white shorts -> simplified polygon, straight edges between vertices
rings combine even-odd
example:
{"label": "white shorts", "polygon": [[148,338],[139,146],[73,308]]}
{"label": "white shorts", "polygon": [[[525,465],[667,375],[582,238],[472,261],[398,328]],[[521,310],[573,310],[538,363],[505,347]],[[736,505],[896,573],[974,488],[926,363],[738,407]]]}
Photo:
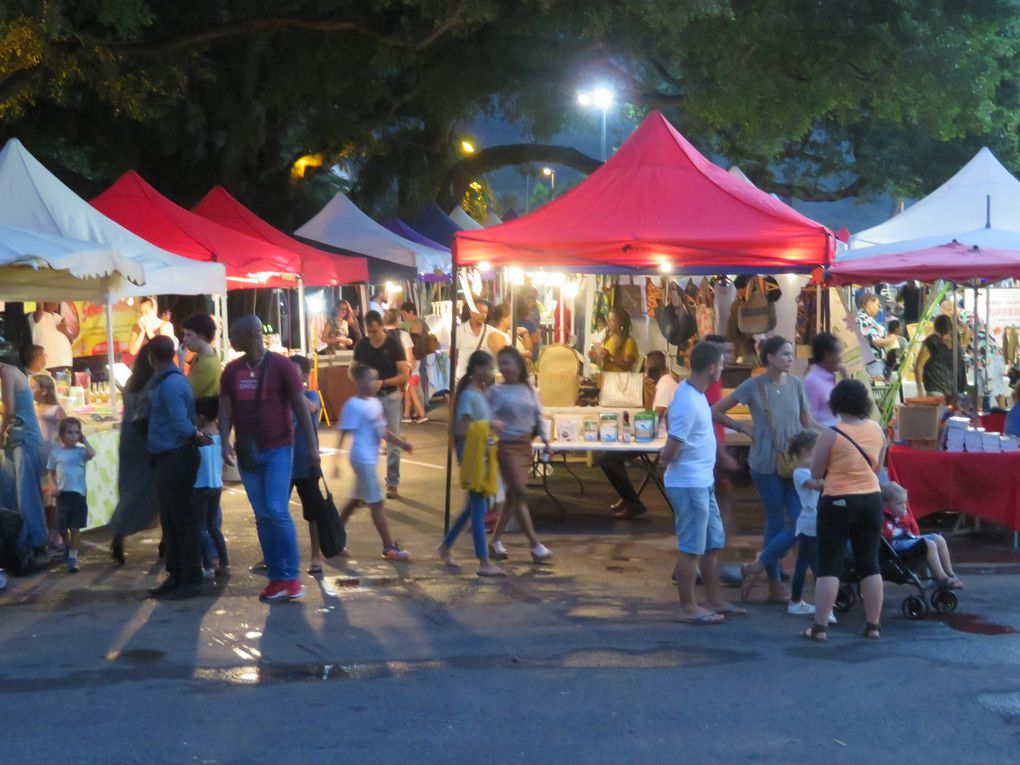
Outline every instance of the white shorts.
{"label": "white shorts", "polygon": [[356,477],[356,483],[354,497],[368,504],[383,503],[384,497],[378,478],[378,469],[376,464],[359,463],[351,461],[351,465]]}

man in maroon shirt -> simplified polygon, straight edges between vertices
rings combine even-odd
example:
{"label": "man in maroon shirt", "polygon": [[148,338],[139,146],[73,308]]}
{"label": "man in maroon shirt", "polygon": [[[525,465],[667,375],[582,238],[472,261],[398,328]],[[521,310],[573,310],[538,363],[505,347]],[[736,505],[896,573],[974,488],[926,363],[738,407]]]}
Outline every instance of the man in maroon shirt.
{"label": "man in maroon shirt", "polygon": [[[263,600],[299,600],[305,595],[298,579],[299,556],[295,528],[288,507],[290,493],[294,438],[294,417],[300,426],[298,437],[307,439],[310,469],[318,473],[320,457],[314,429],[304,398],[302,382],[295,365],[284,356],[267,351],[264,346],[261,322],[255,315],[247,315],[236,320],[230,327],[230,340],[233,347],[245,355],[227,364],[221,377],[220,424],[224,463],[231,465],[237,463],[244,486],[255,515],[258,535],[270,581],[260,595]],[[235,431],[235,445],[230,444],[231,428]]]}

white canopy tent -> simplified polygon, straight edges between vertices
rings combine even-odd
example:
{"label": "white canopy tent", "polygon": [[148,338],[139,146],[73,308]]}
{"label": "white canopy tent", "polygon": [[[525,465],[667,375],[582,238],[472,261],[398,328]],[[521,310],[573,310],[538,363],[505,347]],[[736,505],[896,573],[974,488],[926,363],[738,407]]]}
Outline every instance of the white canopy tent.
{"label": "white canopy tent", "polygon": [[[110,309],[110,294],[125,287],[141,287],[144,283],[144,270],[142,266],[122,256],[110,248],[53,235],[0,226],[0,300],[86,300],[106,304],[107,363],[112,377],[115,362]],[[111,386],[111,404],[116,411],[117,386]]]}
{"label": "white canopy tent", "polygon": [[223,265],[189,260],[156,247],[105,216],[66,186],[33,157],[17,139],[10,139],[0,154],[0,225],[103,245],[144,268],[144,286],[122,280],[111,294],[111,299],[150,294],[226,294],[226,277]]}
{"label": "white canopy tent", "polygon": [[118,288],[124,279],[137,286],[144,284],[144,270],[140,265],[122,257],[112,249],[62,237],[0,226],[0,299],[21,301],[82,299],[97,302],[105,302],[110,292]]}
{"label": "white canopy tent", "polygon": [[402,237],[385,228],[362,211],[342,193],[337,193],[330,202],[311,219],[294,232],[297,236],[345,251],[386,261],[395,265],[414,269],[418,274],[450,273],[452,266],[450,253],[434,249]]}
{"label": "white canopy tent", "polygon": [[[902,212],[882,224],[855,234],[849,244],[851,251],[881,245],[902,244],[899,250],[869,250],[870,255],[888,254],[892,252],[919,250],[918,241],[924,239],[941,245],[954,239],[966,245],[1003,246],[1002,241],[1009,238],[1008,233],[1016,233],[1015,241],[1020,243],[1020,182],[996,158],[988,148],[983,148],[968,163],[937,189]],[[999,230],[998,241],[981,241],[964,238],[984,229]],[[852,251],[843,257],[852,257]]]}
{"label": "white canopy tent", "polygon": [[471,217],[463,208],[458,205],[450,212],[449,216],[452,221],[463,230],[478,230],[484,228],[484,226]]}

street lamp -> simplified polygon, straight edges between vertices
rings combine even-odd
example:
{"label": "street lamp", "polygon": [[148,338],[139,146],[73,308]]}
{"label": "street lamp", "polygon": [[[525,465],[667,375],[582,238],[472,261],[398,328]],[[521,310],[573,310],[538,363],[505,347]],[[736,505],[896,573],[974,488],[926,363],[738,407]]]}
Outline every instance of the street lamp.
{"label": "street lamp", "polygon": [[476,150],[474,145],[472,141],[466,139],[461,141],[460,146],[461,152],[465,155],[469,155],[474,154]]}
{"label": "street lamp", "polygon": [[543,167],[542,174],[550,178],[550,194],[552,195],[555,190],[555,180],[556,172],[552,168],[548,167]]}
{"label": "street lamp", "polygon": [[593,107],[601,112],[602,119],[601,146],[601,158],[604,163],[607,158],[607,111],[613,106],[615,99],[613,92],[604,87],[598,87],[589,92],[579,92],[577,101],[583,107]]}

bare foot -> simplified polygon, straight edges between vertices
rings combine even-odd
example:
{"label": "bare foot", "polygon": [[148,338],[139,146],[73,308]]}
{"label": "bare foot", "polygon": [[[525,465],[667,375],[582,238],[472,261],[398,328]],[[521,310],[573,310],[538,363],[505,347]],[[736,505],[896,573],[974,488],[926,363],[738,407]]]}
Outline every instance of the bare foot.
{"label": "bare foot", "polygon": [[742,578],[741,587],[741,600],[746,601],[749,599],[753,585],[763,572],[763,568],[757,559],[753,563],[747,564],[742,564],[740,568]]}
{"label": "bare foot", "polygon": [[451,550],[444,545],[440,545],[437,549],[437,554],[447,567],[457,569],[461,568],[460,564],[452,557]]}
{"label": "bare foot", "polygon": [[696,625],[719,624],[725,621],[724,616],[711,610],[695,606],[693,607],[682,607],[681,612],[677,620],[682,623]]}

